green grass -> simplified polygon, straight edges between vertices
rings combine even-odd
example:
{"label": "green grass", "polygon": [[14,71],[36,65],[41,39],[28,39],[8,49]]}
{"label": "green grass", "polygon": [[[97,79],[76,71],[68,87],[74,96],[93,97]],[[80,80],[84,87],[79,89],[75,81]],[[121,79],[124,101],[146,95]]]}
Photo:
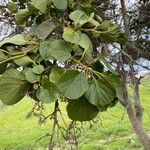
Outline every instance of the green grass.
{"label": "green grass", "polygon": [[[49,140],[49,137],[46,137],[41,140],[36,142],[39,138],[46,134],[51,132],[52,126],[52,122],[49,120],[47,123],[40,126],[38,123],[38,117],[31,117],[27,119],[26,117],[31,108],[34,104],[34,102],[28,98],[26,96],[22,101],[14,106],[0,106],[0,150],[7,150],[16,149],[21,150],[23,149],[44,150]],[[137,138],[129,122],[126,113],[124,116],[124,108],[119,104],[117,104],[117,107],[110,109],[106,112],[101,113],[97,119],[96,118],[96,122],[91,128],[90,123],[85,123],[81,133],[80,133],[78,149],[81,150],[138,150],[143,149]],[[149,100],[150,90],[150,80],[144,78],[140,87],[141,98],[144,109],[144,116],[143,120],[145,129],[150,133],[150,118],[149,120],[150,112],[150,104]],[[61,149],[65,150],[69,150],[69,145],[64,143],[63,139],[57,137],[57,142]],[[53,105],[49,103],[46,107],[45,113],[48,114],[49,111],[52,111]],[[66,114],[65,109],[65,104],[62,104],[62,108],[61,108],[66,120],[69,121]],[[80,123],[79,126],[80,128]]]}

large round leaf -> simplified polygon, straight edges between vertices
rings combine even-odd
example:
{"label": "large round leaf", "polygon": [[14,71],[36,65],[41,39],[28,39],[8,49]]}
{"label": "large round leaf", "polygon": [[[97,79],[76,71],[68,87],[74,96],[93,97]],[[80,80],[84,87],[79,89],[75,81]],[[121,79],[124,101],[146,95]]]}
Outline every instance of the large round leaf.
{"label": "large round leaf", "polygon": [[96,79],[94,78],[91,83],[89,88],[85,95],[86,95],[86,96],[90,103],[92,103],[93,105],[100,106],[98,105],[104,106],[111,103],[113,100],[115,96],[115,92],[114,90],[107,81],[99,80],[101,79]]}
{"label": "large round leaf", "polygon": [[35,74],[32,69],[33,68],[28,68],[25,73],[25,79],[31,83],[35,83],[39,81],[40,81],[41,76],[39,74]]}
{"label": "large round leaf", "polygon": [[109,79],[109,81],[115,90],[116,96],[120,101],[123,101],[123,89],[121,81],[119,76],[115,74],[111,73],[110,74],[106,74],[107,76],[106,75],[107,79],[108,81]]}
{"label": "large round leaf", "polygon": [[[103,21],[98,28],[99,32],[100,30],[99,35],[103,40],[109,42],[107,41],[113,42],[117,41],[119,39],[120,33],[120,27],[119,26],[114,24],[111,22],[107,20],[105,21]],[[94,31],[93,33],[95,33]]]}
{"label": "large round leaf", "polygon": [[81,37],[81,31],[80,30],[76,31],[72,28],[68,27],[65,27],[64,30],[63,36],[64,40],[67,40],[65,41],[75,44],[73,43],[78,44],[79,41]]}
{"label": "large round leaf", "polygon": [[39,47],[39,51],[42,58],[46,60],[52,57],[50,55],[50,50],[51,42],[49,41],[45,41],[41,43]]}
{"label": "large round leaf", "polygon": [[53,83],[57,83],[58,82],[60,78],[63,74],[65,71],[65,69],[63,68],[57,67],[53,67],[49,76],[50,81]]}
{"label": "large round leaf", "polygon": [[72,12],[69,16],[70,19],[74,21],[75,25],[80,26],[84,25],[84,24],[89,22],[91,25],[98,26],[100,25],[98,21],[97,23],[97,21],[93,19],[94,16],[94,12],[93,14],[92,12],[90,16],[86,15],[86,13],[80,10],[76,10]]}
{"label": "large round leaf", "polygon": [[41,102],[48,103],[56,101],[59,97],[59,95],[58,90],[55,84],[50,82],[49,81],[49,80],[42,85],[44,86],[42,86],[37,90],[36,95],[37,97]]}
{"label": "large round leaf", "polygon": [[12,105],[17,103],[18,102],[25,96],[28,84],[25,80],[24,74],[23,74],[20,72],[14,69],[11,69],[7,71],[0,77],[0,99],[4,104],[8,105]]}
{"label": "large round leaf", "polygon": [[14,60],[15,63],[20,66],[24,66],[30,63],[34,63],[33,62],[29,56],[23,56],[23,57],[15,59]]}
{"label": "large round leaf", "polygon": [[92,43],[88,36],[86,34],[82,33],[79,41],[78,40],[78,44],[88,52],[91,52],[93,48],[92,45]]}
{"label": "large round leaf", "polygon": [[87,63],[91,63],[93,60],[92,56],[92,52],[93,48],[92,43],[88,36],[84,33],[80,33],[82,32],[79,30],[75,31],[74,29],[67,27],[65,28],[64,29],[63,37],[65,41],[76,44],[83,48],[84,48],[84,56],[85,60]]}
{"label": "large round leaf", "polygon": [[58,84],[58,87],[62,94],[66,97],[70,99],[76,99],[80,97],[87,91],[88,87],[88,82],[83,72],[80,72],[76,70],[67,70],[62,76],[59,80],[57,86]]}
{"label": "large round leaf", "polygon": [[38,38],[43,40],[49,36],[53,31],[54,29],[58,27],[58,23],[55,21],[53,21],[49,19],[45,21],[40,24],[36,29],[36,33]]}
{"label": "large round leaf", "polygon": [[35,83],[39,81],[40,81],[42,72],[44,71],[44,67],[41,65],[37,65],[37,66],[32,67],[34,68],[27,68],[25,72],[25,76],[26,80],[30,82],[31,83]]}
{"label": "large round leaf", "polygon": [[69,18],[75,22],[75,25],[77,25],[77,24],[82,26],[84,24],[88,22],[91,18],[85,14],[86,13],[80,10],[76,10],[72,12],[69,16]]}
{"label": "large round leaf", "polygon": [[64,61],[68,60],[71,56],[71,50],[72,50],[70,46],[66,41],[62,40],[54,40],[56,41],[52,42],[50,49],[50,52],[51,56],[60,61]]}
{"label": "large round leaf", "polygon": [[38,9],[43,13],[45,13],[47,9],[48,4],[49,5],[51,0],[32,0],[34,7]]}
{"label": "large round leaf", "polygon": [[97,115],[99,111],[99,109],[95,106],[88,102],[88,100],[83,96],[84,97],[80,97],[78,100],[74,100],[68,103],[67,108],[67,112],[70,119],[77,121],[89,121],[95,118]]}
{"label": "large round leaf", "polygon": [[32,69],[32,71],[36,74],[42,74],[43,70],[44,72],[44,67],[41,65],[36,65],[38,66],[34,66]]}
{"label": "large round leaf", "polygon": [[54,6],[58,9],[63,10],[67,8],[67,0],[53,0],[53,2]]}

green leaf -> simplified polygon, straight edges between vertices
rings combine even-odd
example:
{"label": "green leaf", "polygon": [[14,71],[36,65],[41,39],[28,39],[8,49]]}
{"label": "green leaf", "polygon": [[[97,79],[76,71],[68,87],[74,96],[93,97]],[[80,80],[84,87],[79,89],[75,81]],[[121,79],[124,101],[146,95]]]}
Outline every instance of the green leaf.
{"label": "green leaf", "polygon": [[94,60],[92,56],[91,52],[87,51],[85,51],[85,53],[84,57],[83,57],[86,63],[89,64],[93,63],[94,61]]}
{"label": "green leaf", "polygon": [[55,7],[60,10],[63,10],[67,8],[67,0],[52,0]]}
{"label": "green leaf", "polygon": [[112,107],[116,106],[117,102],[118,102],[118,98],[116,97],[115,97],[112,102],[109,106],[109,108],[114,108]]}
{"label": "green leaf", "polygon": [[117,75],[118,74],[117,71],[115,71],[105,58],[101,55],[98,55],[99,60],[101,61],[110,72]]}
{"label": "green leaf", "polygon": [[107,110],[108,108],[112,108],[113,107],[117,104],[118,100],[118,98],[114,97],[113,101],[111,103],[104,106],[100,106],[99,104],[98,108],[100,112],[108,111]]}
{"label": "green leaf", "polygon": [[108,106],[106,105],[104,106],[98,106],[99,111],[102,112],[107,111]]}
{"label": "green leaf", "polygon": [[41,65],[36,65],[38,66],[34,66],[32,69],[32,72],[36,74],[40,74],[44,71],[44,67]]}
{"label": "green leaf", "polygon": [[120,35],[121,31],[120,32],[120,27],[118,25],[114,25],[112,22],[108,21],[103,21],[98,28],[97,28],[100,32],[99,36],[104,40],[108,42],[108,41],[113,42],[118,41],[118,39]]}
{"label": "green leaf", "polygon": [[35,66],[32,68],[27,68],[26,72],[25,70],[26,80],[29,81],[31,83],[35,83],[39,81],[40,81],[41,77],[40,73],[41,75],[44,70],[44,67],[41,65],[37,65],[39,66]]}
{"label": "green leaf", "polygon": [[76,99],[80,97],[87,91],[88,87],[88,82],[83,72],[80,72],[76,70],[67,70],[62,76],[59,80],[57,85],[58,87],[58,88],[64,96],[70,99]]}
{"label": "green leaf", "polygon": [[104,71],[104,66],[98,59],[97,61],[91,64],[92,69],[99,72],[103,73]]}
{"label": "green leaf", "polygon": [[98,114],[99,113],[99,109],[95,106],[88,102],[88,100],[84,97],[80,97],[79,99],[75,100],[72,101],[68,103],[67,108],[67,113],[70,119],[74,120],[75,121],[89,121],[95,118]]}
{"label": "green leaf", "polygon": [[80,25],[81,26],[88,22],[90,19],[90,17],[85,14],[86,13],[80,10],[76,10],[72,12],[69,16],[69,18],[75,22],[75,25]]}
{"label": "green leaf", "polygon": [[88,90],[85,95],[86,95],[86,97],[89,101],[92,104],[96,106],[104,106],[111,103],[113,100],[115,96],[115,92],[113,88],[114,87],[109,86],[111,85],[105,81],[103,81],[100,79],[96,79],[94,78],[91,82]]}
{"label": "green leaf", "polygon": [[54,29],[58,27],[58,22],[50,20],[49,18],[48,20],[47,20],[43,22],[37,27],[36,32],[38,38],[43,40],[49,36],[53,31]]}
{"label": "green leaf", "polygon": [[12,105],[17,103],[18,102],[25,96],[27,89],[28,84],[25,80],[24,74],[23,73],[18,71],[14,69],[9,69],[11,70],[7,70],[0,78],[0,101],[1,99],[3,103],[7,105]]}
{"label": "green leaf", "polygon": [[104,20],[101,18],[102,17],[96,14],[95,16],[99,23],[100,21],[100,23]]}
{"label": "green leaf", "polygon": [[38,9],[39,10],[41,11],[39,12],[46,13],[47,7],[49,3],[50,5],[51,0],[32,0],[34,7]]}
{"label": "green leaf", "polygon": [[55,40],[55,41],[51,43],[51,45],[50,52],[51,56],[60,61],[64,61],[68,60],[71,56],[71,47],[70,46],[66,41],[62,40]]}
{"label": "green leaf", "polygon": [[[0,65],[0,74],[2,74],[5,70],[7,66],[7,63],[3,63],[1,64]],[[6,59],[7,59],[7,58],[1,50],[0,48],[0,62]]]}
{"label": "green leaf", "polygon": [[93,48],[92,47],[92,43],[88,36],[86,34],[82,33],[80,37],[80,40],[78,42],[79,45],[86,50],[90,52],[91,52]]}
{"label": "green leaf", "polygon": [[92,49],[93,51],[92,43],[88,36],[86,34],[82,33],[81,32],[80,30],[76,31],[75,32],[72,28],[66,27],[64,30],[63,36],[64,40],[66,40],[68,42],[76,44],[82,47],[83,49],[84,47],[84,56],[86,60],[85,60],[87,63],[91,63],[93,61],[92,56]]}
{"label": "green leaf", "polygon": [[[93,17],[94,17],[94,13],[91,13],[90,17],[91,19],[89,20],[89,22],[92,26],[95,26],[96,29],[98,26],[100,26],[100,23],[99,22],[102,22],[98,20],[98,21],[94,20]],[[99,22],[98,21],[99,21]]]}
{"label": "green leaf", "polygon": [[89,64],[93,62],[92,53],[93,48],[92,43],[88,36],[86,34],[82,33],[81,32],[80,30],[76,31],[75,32],[72,28],[66,27],[64,30],[63,36],[64,40],[66,40],[68,42],[76,44],[83,48],[84,48],[84,55],[83,55],[86,62],[87,63]]}
{"label": "green leaf", "polygon": [[111,85],[112,83],[113,88],[114,88],[116,93],[116,97],[121,101],[123,101],[123,89],[121,81],[119,76],[115,74],[109,73],[111,74],[107,74],[107,81],[108,79]]}
{"label": "green leaf", "polygon": [[65,41],[66,39],[66,41],[74,44],[78,44],[79,40],[80,42],[81,35],[81,31],[80,30],[76,31],[75,32],[72,28],[68,27],[65,27],[64,30],[63,37]]}
{"label": "green leaf", "polygon": [[43,59],[48,60],[50,58],[51,58],[50,50],[51,42],[52,41],[45,41],[41,43],[39,48],[40,54]]}
{"label": "green leaf", "polygon": [[71,45],[71,51],[72,49],[71,54],[73,56],[81,56],[83,52],[83,51],[78,45],[74,44]]}
{"label": "green leaf", "polygon": [[37,90],[36,95],[37,97],[41,102],[48,103],[56,101],[59,97],[58,89],[57,88],[55,84],[48,81],[47,82],[42,85],[44,86],[42,86]]}
{"label": "green leaf", "polygon": [[31,14],[33,14],[37,15],[38,13],[38,11],[34,6],[32,2],[29,2],[29,0],[26,1],[28,1],[27,6],[27,7],[29,10]]}
{"label": "green leaf", "polygon": [[19,23],[21,25],[23,25],[27,22],[29,17],[30,17],[31,13],[28,9],[29,8],[24,8],[26,9],[19,9],[16,14],[15,17],[15,18],[18,24]]}
{"label": "green leaf", "polygon": [[127,37],[124,33],[120,33],[118,39],[117,43],[118,42],[122,44],[126,44],[127,40],[128,41]]}
{"label": "green leaf", "polygon": [[80,41],[79,39],[78,43],[83,49],[84,47],[84,54],[83,52],[84,56],[83,54],[84,57],[83,57],[86,63],[91,64],[93,62],[92,53],[93,48],[92,43],[88,36],[86,34],[82,33],[81,36]]}
{"label": "green leaf", "polygon": [[23,57],[15,59],[14,60],[15,63],[20,66],[24,66],[28,64],[33,62],[30,58],[29,56],[23,56]]}
{"label": "green leaf", "polygon": [[16,12],[18,8],[16,4],[13,2],[9,1],[7,5],[8,10],[12,12]]}
{"label": "green leaf", "polygon": [[113,29],[114,25],[111,21],[106,20],[104,21],[100,24],[99,30],[100,29],[104,31],[111,31]]}
{"label": "green leaf", "polygon": [[86,13],[80,10],[76,10],[70,14],[69,17],[69,18],[75,22],[75,26],[81,26],[85,24],[86,23],[90,23],[95,26],[99,26],[100,25],[97,21],[93,19],[94,15],[94,13],[90,13],[92,14],[89,16],[85,14]]}
{"label": "green leaf", "polygon": [[49,91],[45,89],[42,87],[40,87],[36,92],[36,97],[37,97],[39,101],[46,103],[49,103],[51,100],[49,95]]}
{"label": "green leaf", "polygon": [[65,69],[58,67],[54,67],[54,69],[53,67],[49,76],[50,81],[53,83],[58,83],[58,82],[60,78],[63,74],[65,71]]}
{"label": "green leaf", "polygon": [[33,18],[37,13],[38,15],[38,10],[35,8],[31,2],[29,2],[25,5],[27,5],[27,7],[23,9],[18,9],[17,14],[16,12],[15,18],[17,22],[17,23],[23,27],[25,27],[28,22],[28,20],[31,16]]}
{"label": "green leaf", "polygon": [[36,74],[32,71],[32,68],[28,68],[25,72],[26,77],[25,77],[27,81],[29,81],[31,83],[35,83],[39,81],[40,81],[40,75]]}
{"label": "green leaf", "polygon": [[8,58],[4,55],[4,54],[0,48],[0,62],[6,59]]}
{"label": "green leaf", "polygon": [[0,47],[7,43],[10,43],[16,45],[24,45],[31,44],[35,44],[35,43],[31,41],[27,41],[24,37],[23,35],[19,34],[15,35],[13,37],[7,38],[0,42]]}

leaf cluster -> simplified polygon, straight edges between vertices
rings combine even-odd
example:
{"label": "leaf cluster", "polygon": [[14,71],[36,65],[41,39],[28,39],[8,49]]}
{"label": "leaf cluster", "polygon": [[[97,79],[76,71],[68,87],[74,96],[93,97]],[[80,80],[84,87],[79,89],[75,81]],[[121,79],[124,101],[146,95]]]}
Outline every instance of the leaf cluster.
{"label": "leaf cluster", "polygon": [[11,105],[15,104],[21,100],[26,94],[36,101],[44,103],[52,103],[58,100],[62,100],[68,102],[67,109],[68,115],[72,120],[81,121],[88,121],[94,119],[100,111],[107,111],[107,108],[112,107],[117,103],[118,99],[122,101],[122,88],[120,79],[116,71],[111,66],[103,56],[99,50],[93,56],[94,48],[93,40],[99,39],[104,42],[110,43],[115,42],[121,43],[126,42],[126,38],[121,31],[119,26],[107,20],[103,20],[100,15],[94,11],[93,6],[94,0],[85,1],[79,0],[34,0],[30,1],[26,0],[21,2],[25,4],[25,8],[16,10],[18,1],[11,2],[11,7],[10,12],[15,13],[16,21],[23,27],[27,27],[29,22],[32,23],[29,31],[28,29],[26,34],[18,34],[12,37],[6,39],[0,42],[0,98],[4,104]]}

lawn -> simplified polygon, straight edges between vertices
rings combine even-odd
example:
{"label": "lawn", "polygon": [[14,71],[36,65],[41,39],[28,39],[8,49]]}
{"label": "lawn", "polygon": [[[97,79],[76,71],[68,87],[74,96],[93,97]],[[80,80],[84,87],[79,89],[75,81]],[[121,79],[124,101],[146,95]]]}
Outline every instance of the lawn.
{"label": "lawn", "polygon": [[[52,126],[52,122],[49,120],[46,124],[38,125],[38,118],[33,116],[29,118],[26,117],[28,113],[31,109],[34,104],[32,100],[27,97],[25,97],[22,101],[14,106],[4,106],[0,105],[0,150],[8,150],[15,149],[20,150],[24,149],[26,150],[30,149],[37,150],[45,150],[49,141],[49,137],[45,137],[38,141],[37,140],[44,135],[51,132]],[[84,123],[82,129],[79,123],[79,128],[81,128],[81,132],[78,141],[79,141],[78,148],[80,150],[138,150],[143,149],[139,142],[130,124],[126,115],[124,115],[124,108],[119,104],[117,104],[117,107],[112,108],[105,112],[101,113],[97,119],[95,124],[91,125],[90,123]],[[150,79],[143,79],[142,83],[140,87],[141,91],[141,98],[144,109],[144,116],[143,120],[145,129],[150,133],[150,118],[149,120],[150,112],[150,104],[149,100],[150,92]],[[60,136],[55,139],[57,144],[55,150],[69,150],[69,146],[66,141],[64,141]],[[69,122],[65,110],[65,104],[63,103],[61,107],[65,119]],[[53,104],[46,105],[45,113],[52,111]]]}

